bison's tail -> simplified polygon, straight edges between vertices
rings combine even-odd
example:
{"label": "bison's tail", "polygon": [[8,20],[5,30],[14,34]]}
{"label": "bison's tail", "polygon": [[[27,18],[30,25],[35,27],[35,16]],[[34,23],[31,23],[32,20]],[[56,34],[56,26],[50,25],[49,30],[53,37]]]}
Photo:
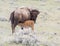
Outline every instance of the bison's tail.
{"label": "bison's tail", "polygon": [[9,21],[10,19],[11,23],[14,23],[14,11],[13,11],[10,16]]}

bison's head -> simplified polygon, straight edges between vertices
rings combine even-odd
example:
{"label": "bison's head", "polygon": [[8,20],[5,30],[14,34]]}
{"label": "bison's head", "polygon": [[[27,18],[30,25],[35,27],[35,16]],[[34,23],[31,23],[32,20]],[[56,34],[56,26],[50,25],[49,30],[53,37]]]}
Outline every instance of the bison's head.
{"label": "bison's head", "polygon": [[31,20],[35,20],[33,21],[36,22],[36,19],[38,15],[40,12],[38,10],[34,9],[30,11],[31,16]]}

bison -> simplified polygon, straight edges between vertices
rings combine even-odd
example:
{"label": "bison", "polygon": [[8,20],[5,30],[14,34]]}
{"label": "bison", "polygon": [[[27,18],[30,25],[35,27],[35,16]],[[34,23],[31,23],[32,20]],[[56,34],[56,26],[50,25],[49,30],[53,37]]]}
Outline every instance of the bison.
{"label": "bison", "polygon": [[[28,20],[33,20],[35,24],[36,20],[36,19],[39,13],[40,13],[37,9],[33,9],[26,7],[20,7],[22,8],[17,8],[11,13],[10,17],[12,30],[12,33],[14,33],[15,28],[19,23],[23,23]],[[23,28],[23,27],[22,26],[22,28]]]}
{"label": "bison", "polygon": [[34,32],[34,21],[32,20],[28,20],[23,23],[19,23],[18,26],[25,27],[26,28],[31,27]]}

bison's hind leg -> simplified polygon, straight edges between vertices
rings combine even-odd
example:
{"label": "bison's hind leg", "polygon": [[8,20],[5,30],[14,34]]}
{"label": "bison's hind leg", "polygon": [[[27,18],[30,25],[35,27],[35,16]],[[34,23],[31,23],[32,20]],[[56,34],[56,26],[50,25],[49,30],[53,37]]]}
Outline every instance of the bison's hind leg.
{"label": "bison's hind leg", "polygon": [[11,25],[12,27],[12,35],[15,31],[15,28],[17,24],[18,23],[15,23]]}
{"label": "bison's hind leg", "polygon": [[15,29],[14,24],[11,25],[12,29],[12,34],[13,34]]}

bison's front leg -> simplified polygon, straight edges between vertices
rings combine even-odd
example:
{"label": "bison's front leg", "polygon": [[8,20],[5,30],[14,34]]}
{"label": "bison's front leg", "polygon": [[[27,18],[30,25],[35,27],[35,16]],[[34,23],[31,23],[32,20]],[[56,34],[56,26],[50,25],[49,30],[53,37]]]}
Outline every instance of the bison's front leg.
{"label": "bison's front leg", "polygon": [[31,27],[34,32],[34,22],[31,26]]}

